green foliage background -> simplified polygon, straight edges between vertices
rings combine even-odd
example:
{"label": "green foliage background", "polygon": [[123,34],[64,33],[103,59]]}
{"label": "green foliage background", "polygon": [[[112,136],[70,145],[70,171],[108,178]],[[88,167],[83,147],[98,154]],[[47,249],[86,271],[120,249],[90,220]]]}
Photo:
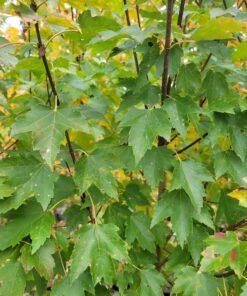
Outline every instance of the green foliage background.
{"label": "green foliage background", "polygon": [[246,273],[247,255],[246,229],[247,219],[247,177],[246,156],[247,152],[246,77],[247,42],[247,1],[217,0],[179,1],[144,0],[130,1],[110,0],[93,0],[1,1],[0,76],[0,139],[1,143],[0,162],[0,296],[47,295],[55,296],[114,295],[138,295],[145,296],[174,295],[196,296],[233,295],[247,295]]}

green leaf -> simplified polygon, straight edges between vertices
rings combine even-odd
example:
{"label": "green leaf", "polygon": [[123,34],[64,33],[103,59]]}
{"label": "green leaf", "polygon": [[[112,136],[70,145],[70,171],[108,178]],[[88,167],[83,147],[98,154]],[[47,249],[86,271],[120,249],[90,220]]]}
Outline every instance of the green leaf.
{"label": "green leaf", "polygon": [[177,191],[173,191],[169,193],[163,194],[157,205],[155,209],[154,216],[152,221],[151,226],[152,227],[161,221],[166,218],[171,217],[172,228],[176,233],[179,244],[183,247],[186,240],[191,232],[192,228],[192,221],[194,210],[190,201],[186,193],[182,190]]}
{"label": "green leaf", "polygon": [[244,180],[247,174],[247,169],[243,162],[232,152],[219,152],[214,155],[214,166],[216,179],[222,176],[226,173],[228,173],[233,179],[233,181],[240,185],[245,186],[246,184]]}
{"label": "green leaf", "polygon": [[193,225],[193,228],[189,236],[188,241],[188,246],[189,252],[190,252],[194,262],[197,265],[200,259],[202,250],[203,250],[205,244],[204,241],[208,236],[210,234],[206,231],[205,227],[203,227],[200,225]]}
{"label": "green leaf", "polygon": [[171,192],[163,194],[157,204],[155,209],[153,218],[151,223],[151,227],[152,227],[168,217],[171,217],[172,229],[176,234],[178,241],[182,248],[183,248],[185,242],[189,236],[193,238],[193,233],[194,229],[193,224],[193,219],[194,219],[205,225],[209,227],[214,228],[211,218],[206,208],[202,208],[199,214],[195,209],[194,209],[189,198],[186,193],[182,190],[176,190]]}
{"label": "green leaf", "polygon": [[153,188],[158,185],[158,184],[164,177],[164,172],[165,170],[170,168],[172,163],[173,163],[173,158],[171,152],[165,147],[153,147],[152,149],[146,152],[143,158],[140,163],[140,167],[142,168],[144,172],[144,176],[145,176],[149,185]]}
{"label": "green leaf", "polygon": [[154,269],[145,269],[140,271],[141,282],[140,287],[140,295],[143,296],[162,296],[163,294],[163,286],[165,283],[165,281],[162,275]]}
{"label": "green leaf", "polygon": [[155,239],[151,231],[150,230],[150,222],[147,216],[144,214],[140,212],[141,213],[136,213],[131,216],[127,225],[125,234],[128,242],[131,244],[132,243],[136,240],[138,241],[140,245],[144,250],[148,250],[149,252],[154,253],[155,251]]}
{"label": "green leaf", "polygon": [[188,266],[182,269],[179,273],[176,280],[175,279],[175,284],[173,289],[174,293],[182,293],[182,295],[187,296],[216,296],[218,295],[217,286],[217,281],[213,276],[197,271],[194,267]]}
{"label": "green leaf", "polygon": [[79,240],[76,244],[73,251],[72,256],[72,263],[70,271],[70,276],[73,281],[77,279],[81,273],[83,273],[90,265],[90,269],[94,283],[95,285],[100,282],[103,277],[106,284],[111,284],[115,273],[114,260],[122,261],[126,260],[128,256],[126,244],[122,240],[117,233],[118,229],[114,224],[92,225],[93,224],[83,226],[82,229],[78,231]]}
{"label": "green leaf", "polygon": [[199,89],[201,82],[201,78],[200,73],[196,65],[197,64],[191,63],[190,64],[186,64],[181,66],[178,74],[177,81],[176,86],[177,84],[177,89],[180,90],[184,91],[186,93],[191,94],[195,92],[195,91]]}
{"label": "green leaf", "polygon": [[9,296],[23,296],[25,291],[26,283],[25,274],[22,265],[18,262],[12,262],[10,261],[5,263],[5,265],[0,268],[0,280],[1,284],[0,289],[0,295]]}
{"label": "green leaf", "polygon": [[94,151],[91,155],[85,156],[79,160],[76,166],[76,170],[75,181],[79,188],[81,193],[85,192],[89,187],[93,184],[102,192],[116,199],[118,195],[117,188],[117,183],[112,173],[112,171],[116,165],[114,162],[115,157],[111,154],[107,153],[103,153],[99,151]]}
{"label": "green leaf", "polygon": [[94,37],[101,32],[110,30],[112,31],[116,31],[120,29],[120,25],[112,18],[110,18],[103,16],[97,16],[91,17],[91,12],[88,10],[79,15],[78,20],[79,26],[80,24],[82,36],[85,41],[88,42]]}
{"label": "green leaf", "polygon": [[5,178],[1,178],[0,181],[0,200],[6,198],[4,197],[8,197],[15,191],[13,187],[9,186],[11,185],[7,183]]}
{"label": "green leaf", "polygon": [[11,246],[15,246],[21,239],[29,234],[32,230],[34,226],[44,214],[40,206],[35,202],[30,202],[26,205],[21,207],[16,211],[12,217],[11,221],[4,225],[0,226],[0,250],[4,250]]}
{"label": "green leaf", "polygon": [[129,139],[129,145],[132,146],[135,159],[137,165],[142,158],[147,150],[151,149],[153,143],[158,134],[168,140],[170,140],[171,128],[166,111],[162,108],[159,109],[145,110],[131,109],[123,118],[120,126],[130,126]]}
{"label": "green leaf", "polygon": [[196,210],[200,210],[203,204],[203,197],[204,193],[203,182],[214,181],[210,174],[203,165],[192,160],[186,160],[184,161],[177,161],[173,174],[172,184],[170,190],[179,189],[183,188],[190,198],[192,203]]}
{"label": "green leaf", "polygon": [[39,220],[36,222],[34,224],[30,232],[30,234],[32,241],[32,254],[33,254],[45,243],[46,239],[50,237],[53,224],[55,223],[55,217],[50,212],[46,212],[43,216],[41,216]]}
{"label": "green leaf", "polygon": [[51,200],[54,196],[54,184],[57,178],[57,174],[51,171],[48,165],[44,163],[33,157],[22,158],[16,157],[3,159],[1,165],[0,173],[3,173],[6,177],[10,178],[14,185],[19,185],[15,188],[16,190],[15,196],[6,199],[1,202],[1,208],[0,212],[4,213],[12,208],[16,209],[27,199],[34,195],[37,200],[41,205],[44,210],[47,208]]}
{"label": "green leaf", "polygon": [[[173,208],[171,202],[171,198],[166,198],[164,194],[163,197],[160,198],[156,206],[154,213],[153,218],[151,222],[151,228],[153,227],[163,220],[171,216],[172,214]],[[170,192],[172,193],[166,193],[166,195],[175,195],[175,192]]]}
{"label": "green leaf", "polygon": [[54,245],[51,241],[47,241],[36,253],[32,255],[31,252],[31,246],[27,245],[24,245],[21,249],[21,258],[20,256],[21,261],[27,270],[32,270],[34,267],[41,277],[43,277],[47,280],[48,280],[52,279],[53,275],[53,270],[55,266],[55,262],[53,256],[51,255],[55,253],[55,249]]}
{"label": "green leaf", "polygon": [[208,71],[206,76],[204,80],[203,79],[203,84],[202,86],[205,91],[206,95],[206,96],[209,100],[209,102],[214,100],[218,100],[227,96],[229,90],[228,89],[228,85],[226,81],[225,77],[222,73],[218,72],[215,72],[211,70],[209,71]]}
{"label": "green leaf", "polygon": [[37,57],[29,57],[24,59],[23,59],[18,62],[15,68],[16,71],[28,71],[28,70],[32,72],[36,75],[40,75],[45,72],[45,68],[44,68],[42,60]]}
{"label": "green leaf", "polygon": [[247,154],[247,138],[246,133],[247,127],[247,123],[245,118],[241,118],[241,116],[238,117],[236,116],[232,117],[230,117],[229,120],[230,137],[233,149],[243,162],[244,162]]}
{"label": "green leaf", "polygon": [[246,283],[241,287],[242,293],[241,292],[240,296],[246,296],[247,294],[247,283]]}
{"label": "green leaf", "polygon": [[178,241],[182,248],[183,248],[185,242],[192,230],[192,217],[191,213],[193,212],[193,208],[187,196],[184,191],[180,190],[176,195],[174,200],[173,201],[173,208],[171,216],[172,227],[173,229],[176,233]]}
{"label": "green leaf", "polygon": [[247,243],[239,241],[235,232],[228,232],[226,233],[215,233],[214,236],[210,236],[206,241],[208,247],[206,249],[203,253],[204,257],[201,262],[201,270],[209,272],[218,272],[225,268],[230,267],[234,270],[236,274],[240,277],[244,271],[247,264]]}
{"label": "green leaf", "polygon": [[74,282],[71,282],[69,277],[65,277],[59,280],[57,280],[52,288],[51,296],[65,296],[69,295],[74,296],[85,296],[85,291],[90,292],[88,293],[94,294],[94,289],[91,277],[89,273],[85,272],[77,278]]}
{"label": "green leaf", "polygon": [[60,150],[60,142],[64,139],[65,135],[65,130],[70,128],[81,131],[88,132],[89,130],[87,123],[83,115],[77,111],[73,110],[69,108],[60,108],[57,110],[53,110],[48,107],[40,105],[36,105],[23,117],[18,119],[13,126],[12,135],[16,135],[21,133],[32,132],[34,139],[34,150],[39,150],[46,162],[51,166],[54,162]]}
{"label": "green leaf", "polygon": [[[178,105],[177,101],[172,100],[168,100],[165,105],[164,107],[169,115],[169,119],[173,128],[176,128],[179,133],[183,136],[186,134],[186,128],[184,119],[181,113],[181,109],[179,103]],[[183,108],[184,110],[184,105]]]}
{"label": "green leaf", "polygon": [[178,71],[179,67],[181,63],[181,59],[183,55],[183,50],[181,46],[177,45],[176,45],[172,47],[169,52],[169,65],[168,63],[169,71],[169,75],[174,76]]}

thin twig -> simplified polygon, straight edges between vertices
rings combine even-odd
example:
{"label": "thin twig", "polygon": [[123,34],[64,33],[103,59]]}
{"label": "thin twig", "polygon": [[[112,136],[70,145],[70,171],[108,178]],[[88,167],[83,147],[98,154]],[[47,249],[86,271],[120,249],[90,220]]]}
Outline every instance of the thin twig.
{"label": "thin twig", "polygon": [[230,231],[234,231],[243,226],[247,225],[247,219],[244,219],[242,220],[237,223],[233,225],[228,227],[227,230]]}
{"label": "thin twig", "polygon": [[137,3],[135,7],[136,10],[137,20],[139,28],[141,29],[141,23],[139,10],[139,6]]}
{"label": "thin twig", "polygon": [[68,145],[69,152],[71,156],[71,158],[73,162],[74,165],[76,161],[76,160],[74,152],[70,139],[68,131],[66,129],[65,134],[67,142],[67,147]]}
{"label": "thin twig", "polygon": [[[45,68],[46,72],[54,97],[54,108],[55,112],[57,110],[57,106],[60,104],[57,91],[55,85],[55,83],[52,77],[51,73],[46,56],[45,47],[42,40],[39,27],[39,23],[37,21],[35,24],[35,29],[38,41],[39,56],[41,57]],[[73,162],[74,164],[75,162],[75,158],[69,135],[67,131],[65,133],[68,146]],[[37,12],[38,8],[38,7],[35,1],[33,0],[31,2],[30,8],[34,10],[34,12]]]}
{"label": "thin twig", "polygon": [[[139,73],[139,64],[137,54],[133,49],[133,54],[135,65],[136,71],[138,75]],[[129,11],[127,7],[125,10],[126,21],[128,26],[131,26],[130,18],[129,13]],[[127,0],[123,0],[124,5],[127,5]]]}
{"label": "thin twig", "polygon": [[50,37],[50,39],[46,42],[45,47],[46,49],[47,47],[52,40],[58,36],[64,33],[71,32],[80,32],[76,29],[66,29],[64,30],[63,30],[54,34],[54,35]]}
{"label": "thin twig", "polygon": [[228,8],[225,0],[221,0],[223,1],[223,5],[226,10]]}
{"label": "thin twig", "polygon": [[175,155],[180,154],[187,150],[188,149],[193,146],[197,143],[201,141],[203,139],[209,134],[207,133],[206,133],[202,135],[203,136],[199,138],[194,141],[188,145],[183,148],[179,150],[172,154]]}
{"label": "thin twig", "polygon": [[65,161],[65,164],[71,177],[72,177],[72,173],[69,166],[67,161]]}
{"label": "thin twig", "polygon": [[42,2],[37,6],[37,9],[41,7],[42,5],[47,3],[49,1],[47,0],[46,0]]}
{"label": "thin twig", "polygon": [[165,99],[167,99],[168,91],[168,78],[169,54],[170,49],[171,45],[171,25],[172,21],[173,5],[173,0],[168,0],[167,3],[166,23],[166,30],[165,47],[164,52],[163,71],[162,80],[161,99],[161,104],[163,104]]}
{"label": "thin twig", "polygon": [[203,72],[207,65],[212,55],[212,53],[209,53],[208,57],[207,58],[202,66],[202,67],[200,71],[201,72]]}
{"label": "thin twig", "polygon": [[184,10],[185,4],[185,0],[181,0],[180,5],[178,18],[177,25],[181,27],[182,29],[182,23]]}
{"label": "thin twig", "polygon": [[18,139],[16,140],[11,144],[3,149],[4,150],[0,152],[0,155],[6,152],[15,145],[18,141]]}
{"label": "thin twig", "polygon": [[89,192],[88,191],[88,195],[91,203],[91,207],[88,209],[91,221],[91,223],[96,224],[97,224],[97,219],[95,206],[92,198]]}
{"label": "thin twig", "polygon": [[215,277],[220,278],[228,277],[236,274],[235,273],[233,270],[231,270],[226,272],[220,273],[218,273],[214,275]]}
{"label": "thin twig", "polygon": [[7,42],[9,43],[5,43],[1,45],[0,44],[0,49],[5,48],[3,47],[18,45],[23,45],[27,43],[23,42],[13,42],[11,43]]}

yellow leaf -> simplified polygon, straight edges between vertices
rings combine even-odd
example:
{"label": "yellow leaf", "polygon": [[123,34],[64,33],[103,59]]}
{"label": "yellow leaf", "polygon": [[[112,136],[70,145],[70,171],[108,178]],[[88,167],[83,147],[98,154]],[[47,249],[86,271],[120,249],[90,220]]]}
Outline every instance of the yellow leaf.
{"label": "yellow leaf", "polygon": [[75,26],[72,21],[67,18],[63,16],[63,17],[56,16],[52,15],[54,16],[49,16],[44,20],[47,22],[54,25],[61,27],[70,28],[74,28]]}
{"label": "yellow leaf", "polygon": [[15,27],[8,27],[6,30],[5,35],[9,42],[18,42],[19,40],[19,33],[20,33],[18,29]]}
{"label": "yellow leaf", "polygon": [[234,190],[227,195],[229,196],[238,200],[239,200],[239,204],[244,207],[247,207],[247,190],[245,189],[236,189]]}

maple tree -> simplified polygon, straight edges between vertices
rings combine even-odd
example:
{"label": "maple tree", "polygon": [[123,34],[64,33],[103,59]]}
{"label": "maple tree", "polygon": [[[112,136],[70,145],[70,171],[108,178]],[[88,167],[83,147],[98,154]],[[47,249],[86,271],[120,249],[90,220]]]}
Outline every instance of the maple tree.
{"label": "maple tree", "polygon": [[135,0],[93,0],[1,1],[0,74],[0,143],[0,296],[39,295],[63,296],[108,295],[136,295],[147,296],[172,295],[199,296],[228,295],[247,295],[246,272],[247,256],[247,168],[246,164],[247,144],[247,108],[246,97],[247,27],[246,22],[247,2],[240,0]]}

